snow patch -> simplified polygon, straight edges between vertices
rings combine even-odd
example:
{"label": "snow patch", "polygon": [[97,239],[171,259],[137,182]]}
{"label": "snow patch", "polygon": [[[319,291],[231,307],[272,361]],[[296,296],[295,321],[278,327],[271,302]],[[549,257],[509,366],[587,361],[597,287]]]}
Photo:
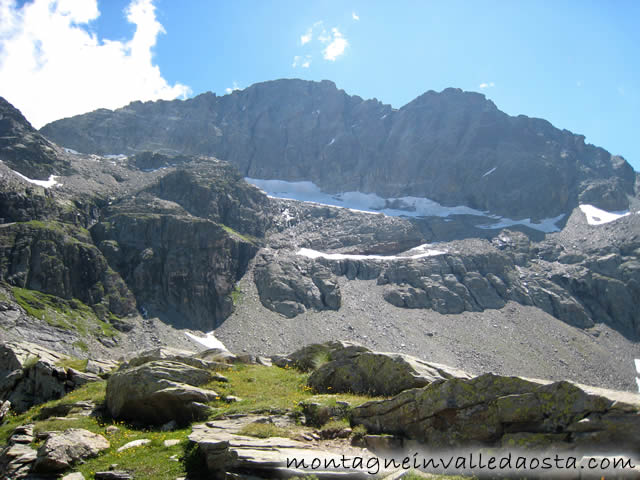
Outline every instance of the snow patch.
{"label": "snow patch", "polygon": [[498,167],[494,167],[482,175],[482,177],[485,177],[489,175],[494,172],[497,168]]}
{"label": "snow patch", "polygon": [[295,200],[349,209],[356,212],[394,216],[421,217],[436,216],[445,218],[454,215],[469,215],[487,218],[498,221],[498,223],[478,226],[485,229],[503,228],[515,225],[525,225],[530,228],[547,233],[561,230],[554,224],[563,218],[565,214],[533,223],[530,219],[514,220],[497,216],[465,206],[446,207],[428,198],[410,196],[385,199],[373,193],[368,194],[355,191],[333,194],[324,193],[317,185],[310,181],[291,182],[282,180],[271,180],[257,179],[246,177],[245,181],[261,189],[269,196],[275,198]]}
{"label": "snow patch", "polygon": [[121,154],[107,154],[109,155],[104,155],[104,158],[112,160],[119,160],[124,161],[122,160],[127,160],[127,155]]}
{"label": "snow patch", "polygon": [[592,205],[586,204],[582,204],[578,206],[585,215],[589,225],[600,225],[612,222],[617,220],[630,214],[630,211],[607,212]]}
{"label": "snow patch", "polygon": [[219,340],[215,336],[213,331],[208,333],[203,337],[199,337],[185,331],[185,335],[192,340],[210,349],[215,348],[223,350],[228,351],[225,345]]}
{"label": "snow patch", "polygon": [[60,184],[56,180],[58,176],[51,175],[48,180],[37,180],[31,179],[27,177],[16,171],[12,170],[12,172],[28,182],[45,188],[50,188],[54,186]]}
{"label": "snow patch", "polygon": [[366,255],[350,254],[328,253],[320,252],[316,250],[305,248],[300,249],[295,253],[298,255],[313,259],[324,258],[331,260],[343,260],[347,259],[352,260],[398,260],[415,259],[433,256],[446,254],[447,252],[440,250],[430,249],[428,243],[414,248],[406,252],[406,255],[391,255],[387,256],[379,255]]}
{"label": "snow patch", "polygon": [[76,155],[80,155],[80,153],[72,149],[64,147],[65,152],[71,154]]}
{"label": "snow patch", "polygon": [[[640,373],[640,359],[634,359],[636,370],[639,375]],[[639,393],[640,391],[640,378],[636,377],[636,381],[638,388]]]}

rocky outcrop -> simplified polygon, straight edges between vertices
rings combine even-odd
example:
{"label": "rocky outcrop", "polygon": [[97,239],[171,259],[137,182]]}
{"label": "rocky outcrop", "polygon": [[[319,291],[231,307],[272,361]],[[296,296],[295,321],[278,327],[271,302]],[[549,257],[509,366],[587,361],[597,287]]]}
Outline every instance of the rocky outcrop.
{"label": "rocky outcrop", "polygon": [[30,445],[34,439],[33,424],[17,426],[9,438],[7,445],[0,451],[0,472],[4,473],[6,479],[17,480],[27,477],[37,457],[37,450],[33,449]]}
{"label": "rocky outcrop", "polygon": [[235,168],[229,164],[213,158],[199,157],[185,157],[190,161],[187,165],[162,177],[145,190],[158,198],[179,204],[188,212],[196,217],[206,218],[227,226],[242,234],[257,237],[263,237],[270,222],[270,208],[268,199],[260,190],[244,181]]}
{"label": "rocky outcrop", "polygon": [[37,452],[37,456],[33,468],[35,472],[50,473],[56,473],[61,472],[70,468],[74,465],[82,462],[86,459],[94,457],[110,446],[110,442],[102,436],[83,429],[68,429],[63,432],[51,432]]}
{"label": "rocky outcrop", "polygon": [[336,251],[366,255],[392,255],[409,249],[426,242],[420,224],[409,219],[378,214],[365,214],[344,208],[338,208],[312,203],[278,199],[271,199],[273,206],[272,224],[269,239],[269,246],[274,249],[289,248],[293,242],[299,248],[308,248],[320,251]]}
{"label": "rocky outcrop", "polygon": [[319,301],[314,304],[313,273],[322,267],[332,274],[350,279],[373,280],[384,287],[383,299],[399,308],[431,309],[443,314],[458,314],[464,312],[503,308],[508,301],[535,306],[569,324],[581,328],[589,328],[600,322],[605,322],[628,336],[640,335],[640,314],[634,306],[640,299],[640,238],[629,238],[611,246],[611,240],[605,240],[594,249],[580,251],[563,247],[565,242],[548,240],[534,244],[521,232],[504,230],[491,240],[470,239],[438,244],[442,253],[420,258],[411,258],[406,252],[395,256],[326,258],[321,256],[312,260],[289,252],[261,253],[256,265],[255,280],[264,306],[290,317],[305,311],[303,305],[311,304],[318,309],[323,308]]}
{"label": "rocky outcrop", "polygon": [[[227,473],[248,472],[264,478],[300,477],[310,474],[322,479],[339,478],[348,478],[359,479],[369,477],[371,473],[380,473],[380,468],[376,471],[367,471],[366,466],[375,465],[376,457],[368,452],[343,452],[339,454],[293,439],[276,437],[266,438],[257,438],[238,434],[242,427],[255,422],[268,422],[273,421],[268,417],[261,417],[248,415],[226,420],[218,420],[200,425],[194,425],[188,439],[196,445],[211,478],[226,478]],[[348,459],[358,454],[362,459],[362,465],[348,468],[353,462],[343,463],[344,454]],[[296,459],[298,463],[287,462],[288,459]],[[317,463],[310,464],[315,457]]]}
{"label": "rocky outcrop", "polygon": [[328,269],[319,264],[289,257],[278,257],[276,252],[263,251],[256,261],[254,276],[262,304],[266,307],[289,318],[294,317],[310,308],[317,310],[339,310],[341,303],[341,295],[337,280]]}
{"label": "rocky outcrop", "polygon": [[[228,369],[229,365],[221,359],[215,360],[210,360],[207,356],[203,356],[201,351],[197,355],[193,352],[166,347],[160,347],[142,352],[121,365],[119,370],[125,370],[129,368],[133,368],[147,363],[159,360],[167,360],[186,364],[196,368],[216,371]],[[205,353],[210,351],[208,349]]]}
{"label": "rocky outcrop", "polygon": [[408,389],[423,387],[432,383],[452,378],[471,378],[466,372],[439,364],[425,361],[408,355],[367,351],[353,352],[338,351],[331,354],[330,360],[317,368],[310,376],[307,384],[319,393],[352,393],[376,396],[385,396],[394,395]]}
{"label": "rocky outcrop", "polygon": [[34,220],[28,222],[8,224],[0,226],[0,257],[4,259],[0,264],[0,279],[13,285],[50,294],[67,300],[78,299],[93,308],[96,314],[103,319],[109,318],[109,311],[119,317],[135,312],[135,299],[118,274],[113,271],[100,251],[92,242],[91,235],[84,229],[70,224],[53,221],[42,222]]}
{"label": "rocky outcrop", "polygon": [[51,400],[57,399],[76,388],[90,381],[101,381],[100,377],[90,374],[79,372],[70,368],[66,369],[58,365],[59,362],[70,357],[27,342],[9,343],[0,345],[0,400],[9,400],[13,410],[20,413],[35,405]]}
{"label": "rocky outcrop", "polygon": [[161,425],[173,420],[181,424],[185,424],[191,421],[205,418],[210,412],[210,408],[205,404],[219,397],[215,391],[199,388],[199,386],[207,383],[215,378],[211,371],[191,366],[180,362],[165,360],[147,362],[139,366],[114,373],[108,380],[106,395],[106,405],[113,418],[128,420],[145,424]]}
{"label": "rocky outcrop", "polygon": [[355,424],[363,424],[370,432],[392,434],[416,440],[434,449],[454,447],[484,446],[564,450],[577,450],[601,454],[607,452],[618,454],[623,450],[636,454],[640,452],[640,395],[587,387],[564,381],[552,383],[543,381],[486,374],[471,379],[455,378],[431,384],[423,388],[404,391],[391,399],[366,403],[353,409],[352,420]]}
{"label": "rocky outcrop", "polygon": [[111,216],[91,229],[93,239],[108,260],[111,267],[119,273],[134,294],[140,308],[171,323],[207,331],[215,327],[232,312],[233,304],[229,296],[235,283],[242,275],[257,249],[253,243],[227,230],[213,221],[196,217],[166,214],[124,213]]}
{"label": "rocky outcrop", "polygon": [[277,356],[273,358],[274,364],[283,368],[291,367],[304,371],[312,371],[307,384],[319,393],[352,393],[376,396],[385,396],[394,395],[406,389],[422,387],[431,383],[453,378],[471,378],[466,372],[440,364],[429,362],[407,355],[392,353],[374,352],[359,344],[341,341],[333,341],[307,345],[286,356]]}
{"label": "rocky outcrop", "polygon": [[231,162],[247,177],[272,178],[294,181],[311,180],[328,192],[362,191],[390,198],[408,196],[427,197],[449,206],[462,205],[512,218],[550,218],[571,210],[580,201],[588,201],[608,210],[621,210],[628,206],[627,195],[634,195],[635,172],[625,160],[597,147],[585,143],[583,136],[554,128],[548,121],[522,116],[512,117],[502,112],[481,94],[450,88],[438,93],[429,91],[397,110],[376,101],[348,95],[329,81],[278,80],[258,84],[222,97],[207,93],[185,101],[134,103],[115,111],[102,110],[54,122],[44,127],[42,133],[59,144],[87,153],[129,153],[147,150],[210,155]]}

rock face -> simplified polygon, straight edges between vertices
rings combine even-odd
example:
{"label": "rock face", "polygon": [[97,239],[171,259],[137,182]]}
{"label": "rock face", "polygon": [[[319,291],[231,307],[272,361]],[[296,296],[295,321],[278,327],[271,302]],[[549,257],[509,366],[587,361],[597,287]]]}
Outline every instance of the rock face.
{"label": "rock face", "polygon": [[127,197],[105,209],[103,221],[90,228],[93,240],[108,261],[109,265],[120,274],[135,296],[140,309],[172,323],[208,331],[214,328],[229,315],[233,307],[230,294],[236,281],[243,275],[250,260],[257,250],[256,239],[245,235],[263,236],[267,223],[267,200],[264,194],[242,181],[229,166],[213,159],[203,163],[196,162],[188,167],[167,175],[136,196]]}
{"label": "rock face", "polygon": [[20,343],[7,343],[0,346],[0,400],[10,400],[13,410],[20,413],[35,405],[51,400],[57,399],[76,388],[90,381],[98,381],[102,379],[94,375],[83,373],[57,366],[58,362],[69,357],[25,341]]}
{"label": "rock face", "polygon": [[[319,289],[314,289],[314,272],[323,271],[339,293],[338,281],[333,276],[344,276],[350,279],[374,280],[385,287],[384,300],[397,307],[417,309],[431,309],[443,314],[458,314],[464,312],[503,308],[508,301],[535,306],[569,324],[581,328],[589,328],[602,321],[631,337],[640,334],[640,313],[634,306],[640,299],[640,236],[623,236],[614,241],[603,236],[597,246],[583,250],[564,247],[565,242],[562,238],[533,243],[523,233],[505,230],[490,241],[473,239],[438,244],[441,254],[416,259],[399,257],[359,258],[329,258],[319,257],[314,260],[285,251],[260,253],[255,270],[255,281],[263,305],[290,318],[303,312],[308,304],[318,309],[327,308],[322,302]],[[634,218],[629,222],[640,227],[640,219]]]}
{"label": "rock face", "polygon": [[584,137],[554,127],[546,121],[523,116],[509,117],[481,94],[450,88],[438,93],[429,91],[398,110],[374,100],[363,101],[360,97],[348,95],[329,81],[278,80],[258,84],[222,97],[207,93],[185,101],[134,103],[115,111],[102,110],[54,122],[44,127],[41,132],[56,143],[87,153],[129,153],[149,150],[211,155],[235,164],[244,175],[255,178],[273,178],[294,181],[311,180],[328,192],[362,191],[376,193],[385,198],[408,196],[427,197],[446,205],[463,205],[513,218],[549,218],[572,209],[580,201],[588,201],[608,210],[621,210],[628,206],[626,195],[634,193],[635,174],[628,163],[602,149],[584,143]]}
{"label": "rock face", "polygon": [[321,265],[288,258],[278,259],[273,253],[263,252],[257,260],[254,275],[261,301],[264,306],[289,318],[294,317],[310,308],[317,310],[338,310],[341,304],[341,294],[335,277],[328,269]]}
{"label": "rock face", "polygon": [[41,291],[68,300],[76,298],[93,308],[100,318],[107,318],[110,312],[120,317],[135,312],[135,299],[120,276],[114,272],[100,251],[93,243],[87,230],[70,224],[54,221],[43,222],[34,220],[4,225],[0,229],[0,256],[4,261],[0,263],[0,280],[22,288]]}
{"label": "rock face", "polygon": [[0,158],[15,170],[30,178],[47,180],[51,174],[68,173],[70,165],[59,157],[59,148],[38,133],[24,117],[21,112],[0,96]]}
{"label": "rock face", "polygon": [[456,378],[431,384],[423,388],[404,391],[391,399],[367,403],[353,409],[353,423],[365,425],[370,432],[395,434],[424,443],[430,448],[441,449],[452,447],[487,446],[518,448],[534,448],[573,449],[596,453],[621,453],[621,448],[635,454],[640,453],[640,395],[586,387],[564,381],[553,383],[516,377],[504,377],[491,374],[486,374],[472,379]]}
{"label": "rock face", "polygon": [[210,371],[190,366],[184,363],[166,360],[159,360],[143,364],[137,367],[117,372],[110,377],[107,384],[106,401],[107,408],[114,418],[158,425],[164,424],[172,420],[182,424],[206,417],[210,410],[204,403],[215,400],[218,395],[214,391],[198,388],[214,378]]}
{"label": "rock face", "polygon": [[29,445],[34,439],[33,434],[33,424],[18,426],[9,438],[8,443],[0,452],[0,472],[4,473],[6,479],[15,480],[25,478],[29,473],[31,468],[37,457],[37,451]]}

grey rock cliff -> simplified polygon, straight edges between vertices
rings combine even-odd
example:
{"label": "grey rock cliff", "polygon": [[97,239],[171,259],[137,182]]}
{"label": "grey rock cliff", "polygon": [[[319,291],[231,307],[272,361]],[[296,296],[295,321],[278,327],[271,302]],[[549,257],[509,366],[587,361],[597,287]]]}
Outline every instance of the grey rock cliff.
{"label": "grey rock cliff", "polygon": [[522,116],[512,117],[502,112],[481,94],[450,88],[438,93],[429,91],[397,110],[379,102],[349,95],[328,81],[279,80],[258,84],[222,97],[209,93],[184,101],[135,102],[115,111],[103,110],[53,122],[40,131],[54,142],[88,153],[130,153],[145,150],[211,155],[233,163],[246,176],[257,178],[274,178],[294,181],[311,180],[328,192],[359,191],[376,193],[386,198],[405,196],[427,197],[446,205],[463,205],[514,218],[548,218],[567,212],[580,201],[592,203],[605,209],[620,210],[628,206],[627,195],[634,195],[635,172],[623,158],[614,156],[605,150],[585,143],[583,136],[555,128],[548,121]]}

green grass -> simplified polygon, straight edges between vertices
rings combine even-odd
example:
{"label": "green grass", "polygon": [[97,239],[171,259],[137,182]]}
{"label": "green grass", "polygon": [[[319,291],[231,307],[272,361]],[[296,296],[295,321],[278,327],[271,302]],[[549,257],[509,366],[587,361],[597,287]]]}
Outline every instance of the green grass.
{"label": "green grass", "polygon": [[221,396],[232,395],[240,398],[240,401],[228,404],[221,400],[211,403],[216,409],[216,417],[228,414],[245,413],[260,413],[300,411],[299,403],[303,401],[317,402],[322,405],[333,406],[339,401],[348,402],[352,407],[376,399],[363,395],[357,395],[346,393],[331,395],[327,394],[317,395],[307,385],[308,373],[304,373],[294,369],[253,365],[238,365],[224,374],[229,379],[228,383],[212,382],[204,387],[215,391]]}
{"label": "green grass", "polygon": [[82,372],[85,372],[87,367],[88,359],[68,358],[60,360],[56,364],[56,365],[65,369],[72,368],[75,370]]}
{"label": "green grass", "polygon": [[12,292],[17,302],[29,315],[44,321],[53,326],[69,330],[73,330],[83,335],[118,336],[117,332],[112,325],[99,319],[91,308],[78,299],[67,300],[48,294],[33,290],[17,287],[12,287]]}
{"label": "green grass", "polygon": [[257,240],[255,238],[247,235],[242,234],[238,232],[232,228],[226,225],[222,224],[219,225],[228,233],[234,236],[236,236],[240,238],[246,242],[254,244]]}
{"label": "green grass", "polygon": [[234,306],[238,306],[240,303],[242,299],[243,293],[239,290],[237,286],[236,286],[231,293],[231,298]]}
{"label": "green grass", "polygon": [[242,435],[250,436],[259,438],[280,437],[292,437],[294,432],[290,430],[280,427],[270,423],[259,423],[246,424],[238,433]]}

